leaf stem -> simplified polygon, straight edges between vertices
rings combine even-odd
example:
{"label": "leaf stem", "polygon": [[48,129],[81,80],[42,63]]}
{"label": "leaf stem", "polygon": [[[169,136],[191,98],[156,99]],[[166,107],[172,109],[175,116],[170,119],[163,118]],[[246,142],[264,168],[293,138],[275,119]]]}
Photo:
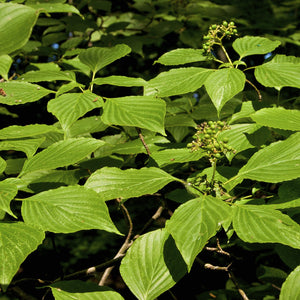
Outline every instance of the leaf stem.
{"label": "leaf stem", "polygon": [[254,88],[258,95],[259,101],[262,101],[262,97],[260,92],[256,86],[250,81],[247,79],[246,78],[246,82],[252,86]]}
{"label": "leaf stem", "polygon": [[145,148],[148,155],[149,155],[150,157],[151,153],[148,146],[145,141],[143,136],[141,132],[141,129],[137,127],[135,127],[139,137],[142,143]]}

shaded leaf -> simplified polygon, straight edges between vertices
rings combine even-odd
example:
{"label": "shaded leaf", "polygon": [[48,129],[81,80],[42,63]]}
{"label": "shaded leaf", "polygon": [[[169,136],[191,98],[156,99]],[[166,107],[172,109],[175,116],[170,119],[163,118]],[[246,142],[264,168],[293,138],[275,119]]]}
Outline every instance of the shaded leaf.
{"label": "shaded leaf", "polygon": [[105,142],[91,138],[82,138],[74,139],[76,138],[57,142],[53,144],[47,148],[26,161],[25,162],[21,175],[30,172],[39,170],[56,169],[54,168],[62,167],[73,164],[79,161],[91,153],[104,144]]}
{"label": "shaded leaf", "polygon": [[96,229],[104,230],[113,233],[120,234],[110,218],[106,204],[97,193],[92,190],[87,189],[81,186],[69,186],[43,192],[22,200],[22,206],[21,210],[24,221],[26,224],[34,226],[43,230],[58,233],[69,233],[81,230]]}
{"label": "shaded leaf", "polygon": [[6,80],[8,80],[8,73],[10,69],[12,62],[13,62],[12,58],[8,55],[4,54],[5,55],[0,55],[0,75]]}
{"label": "shaded leaf", "polygon": [[74,137],[80,135],[87,134],[104,131],[108,126],[107,125],[103,123],[101,118],[97,116],[91,116],[93,117],[88,117],[78,120],[74,123],[72,125],[69,129],[69,133],[71,137]]}
{"label": "shaded leaf", "polygon": [[105,167],[99,170],[98,170],[91,175],[85,183],[85,187],[92,189],[99,193],[104,200],[110,200],[116,198],[125,198],[138,197],[147,194],[153,194],[170,182],[179,180],[160,169],[152,167],[151,168],[131,169],[123,170],[116,168]]}
{"label": "shaded leaf", "polygon": [[158,132],[165,135],[164,126],[164,119],[166,111],[166,105],[164,101],[160,99],[150,96],[127,96],[129,97],[115,98],[107,99],[104,105],[104,111],[102,117],[102,121],[110,126],[112,124],[126,126],[134,126],[147,129],[153,131]]}
{"label": "shaded leaf", "polygon": [[195,128],[197,124],[195,122],[190,116],[183,114],[178,114],[174,116],[173,115],[165,117],[165,126],[168,127],[173,127],[186,126]]}
{"label": "shaded leaf", "polygon": [[7,286],[10,283],[13,277],[18,270],[21,264],[30,253],[36,250],[37,246],[41,244],[45,236],[44,232],[21,222],[14,223],[0,223],[0,264],[1,268],[0,277],[0,283],[5,291]]}
{"label": "shaded leaf", "polygon": [[26,4],[29,6],[40,12],[55,13],[74,13],[80,15],[80,12],[73,6],[68,4],[58,3],[44,3],[46,2],[41,3],[37,2],[36,4],[30,4],[32,3]]}

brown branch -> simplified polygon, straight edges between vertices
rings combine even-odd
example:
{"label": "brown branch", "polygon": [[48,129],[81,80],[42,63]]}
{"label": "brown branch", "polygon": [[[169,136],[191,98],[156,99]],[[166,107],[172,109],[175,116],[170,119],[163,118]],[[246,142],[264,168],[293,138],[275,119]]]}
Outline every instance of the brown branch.
{"label": "brown branch", "polygon": [[228,271],[228,275],[230,279],[231,279],[238,291],[243,300],[249,300],[249,299],[246,294],[240,287],[234,275],[231,271]]}
{"label": "brown branch", "polygon": [[[125,215],[127,219],[129,226],[128,233],[126,238],[123,244],[116,255],[115,255],[114,259],[116,259],[125,255],[125,253],[132,243],[130,242],[131,234],[132,236],[133,224],[130,215],[127,209],[124,205],[125,204],[120,203],[121,208]],[[115,266],[111,266],[111,267],[106,268],[98,284],[100,286],[104,286],[106,281],[114,267]],[[122,200],[118,199],[117,199],[119,203]]]}
{"label": "brown branch", "polygon": [[146,151],[149,156],[151,155],[151,153],[148,146],[145,141],[143,136],[141,132],[141,129],[137,127],[136,126],[136,130],[141,141]]}
{"label": "brown branch", "polygon": [[260,92],[256,86],[250,81],[247,79],[246,78],[246,82],[252,86],[254,88],[258,95],[259,101],[262,101],[262,96]]}
{"label": "brown branch", "polygon": [[222,249],[219,242],[219,239],[217,239],[217,247],[206,247],[204,248],[208,251],[213,251],[218,253],[221,254],[225,255],[229,257],[231,256],[230,253],[227,252]]}

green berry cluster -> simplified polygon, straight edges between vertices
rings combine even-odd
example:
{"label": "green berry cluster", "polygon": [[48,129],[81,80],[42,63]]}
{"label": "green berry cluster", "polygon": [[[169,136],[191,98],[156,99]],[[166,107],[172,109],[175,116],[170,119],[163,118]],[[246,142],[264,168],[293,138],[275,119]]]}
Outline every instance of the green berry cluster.
{"label": "green berry cluster", "polygon": [[236,27],[234,22],[231,22],[223,21],[223,23],[219,25],[215,24],[211,25],[209,28],[208,34],[207,35],[203,37],[204,42],[203,45],[203,49],[207,51],[209,53],[212,49],[212,48],[215,44],[220,45],[221,45],[222,40],[224,37],[229,38],[233,36],[237,36],[238,34]]}
{"label": "green berry cluster", "polygon": [[207,155],[212,163],[224,157],[225,153],[231,152],[235,153],[235,151],[228,143],[228,138],[224,137],[221,141],[218,137],[219,133],[230,128],[225,122],[221,121],[211,121],[207,122],[204,122],[196,126],[197,132],[193,136],[194,140],[186,146],[192,150],[190,151],[196,151],[201,149],[207,152]]}

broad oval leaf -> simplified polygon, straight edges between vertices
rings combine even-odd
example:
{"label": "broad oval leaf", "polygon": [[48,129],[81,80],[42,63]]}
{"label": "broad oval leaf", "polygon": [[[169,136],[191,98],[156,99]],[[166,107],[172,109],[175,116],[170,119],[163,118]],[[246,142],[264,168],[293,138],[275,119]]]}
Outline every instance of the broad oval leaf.
{"label": "broad oval leaf", "polygon": [[280,243],[295,248],[300,248],[300,226],[288,216],[274,209],[263,207],[260,205],[241,205],[233,207],[233,227],[237,234],[243,241],[251,243]]}
{"label": "broad oval leaf", "polygon": [[7,127],[4,128],[0,130],[0,139],[17,139],[31,137],[38,135],[42,135],[49,132],[60,132],[60,131],[57,127],[49,125],[41,124],[32,124],[30,125],[22,126],[14,125]]}
{"label": "broad oval leaf", "polygon": [[96,229],[104,230],[113,233],[120,234],[110,218],[106,204],[96,192],[81,186],[69,186],[43,192],[22,200],[22,205],[21,212],[25,223],[29,225],[34,226],[42,230],[57,233],[69,233],[81,230]]}
{"label": "broad oval leaf", "polygon": [[300,177],[300,133],[295,133],[285,140],[276,142],[258,151],[248,160],[247,164],[242,167],[237,175],[228,181],[245,179],[246,178],[254,180],[274,183],[291,180]]}
{"label": "broad oval leaf", "polygon": [[8,73],[10,69],[11,65],[13,61],[11,57],[9,55],[3,54],[5,55],[0,55],[0,74],[7,82],[8,78]]}
{"label": "broad oval leaf", "polygon": [[85,183],[85,187],[92,189],[99,193],[104,200],[110,200],[116,198],[125,198],[138,197],[147,194],[153,194],[170,182],[179,180],[160,169],[152,167],[151,168],[131,169],[123,170],[112,167],[105,167],[98,170],[91,175]]}
{"label": "broad oval leaf", "polygon": [[255,72],[254,73],[256,78],[258,82],[267,87],[275,87],[279,89],[286,86],[300,88],[300,80],[299,82],[300,74],[300,63],[284,62],[275,62],[271,61],[261,65],[255,68]]}
{"label": "broad oval leaf", "polygon": [[0,88],[5,92],[6,96],[0,95],[0,103],[8,105],[18,105],[36,101],[51,93],[55,93],[52,91],[44,88],[38,85],[23,82],[12,81],[8,82],[0,82]]}
{"label": "broad oval leaf", "polygon": [[298,266],[295,270],[290,273],[286,280],[283,284],[281,288],[280,297],[279,295],[279,300],[289,300],[287,299],[294,300],[299,300],[300,298],[300,291],[299,287],[300,277],[300,266]]}
{"label": "broad oval leaf", "polygon": [[144,86],[146,83],[146,81],[141,78],[137,78],[124,76],[110,76],[108,77],[96,78],[93,82],[93,84],[100,85],[108,84],[111,85],[128,87],[137,86]]}
{"label": "broad oval leaf", "polygon": [[21,75],[18,79],[27,82],[32,82],[53,81],[58,80],[67,81],[74,81],[76,80],[75,75],[73,72],[69,71],[64,71],[66,72],[61,71],[51,70],[42,70],[38,71],[31,71]]}
{"label": "broad oval leaf", "polygon": [[88,66],[93,73],[95,73],[104,67],[121,58],[131,52],[131,48],[128,46],[124,44],[119,44],[115,46],[110,48],[107,48],[93,47],[83,51],[79,54],[79,58],[82,63]]}
{"label": "broad oval leaf", "polygon": [[165,230],[157,230],[148,233],[138,238],[133,244],[127,252],[121,263],[120,272],[123,279],[134,295],[141,300],[152,300],[154,299],[177,283],[182,278],[186,272],[186,266],[181,257],[173,241]]}
{"label": "broad oval leaf", "polygon": [[44,232],[38,229],[32,227],[22,222],[16,222],[14,223],[0,223],[0,270],[1,268],[0,277],[0,283],[5,291],[11,281],[13,277],[17,272],[21,264],[29,254],[35,250],[41,244],[45,237]]}
{"label": "broad oval leaf", "polygon": [[202,61],[206,61],[208,56],[204,55],[204,50],[200,49],[176,49],[162,55],[155,63],[159,63],[165,65],[180,65],[195,62]]}
{"label": "broad oval leaf", "polygon": [[29,38],[31,34],[32,29],[35,24],[38,17],[36,10],[25,5],[14,4],[10,3],[0,3],[0,55],[4,54],[8,54],[20,48],[25,45]]}
{"label": "broad oval leaf", "polygon": [[66,130],[78,119],[84,115],[88,112],[96,108],[102,107],[103,101],[101,97],[94,94],[90,92],[86,92],[84,93],[72,93],[64,94],[56,98],[49,101],[48,104],[48,111],[57,117],[63,129]]}
{"label": "broad oval leaf", "polygon": [[3,181],[1,182],[0,183],[0,209],[6,212],[12,216],[16,218],[17,218],[13,213],[11,210],[10,205],[11,200],[17,195],[18,189],[16,185],[11,183],[8,183],[4,181]]}
{"label": "broad oval leaf", "polygon": [[53,284],[50,287],[55,300],[68,300],[72,299],[83,300],[125,300],[122,296],[115,291],[108,287],[104,286],[99,286],[90,282],[85,282],[78,280],[70,280],[68,281],[60,281]]}
{"label": "broad oval leaf", "polygon": [[164,120],[166,112],[166,104],[163,100],[150,96],[127,96],[129,97],[115,98],[107,99],[103,107],[104,111],[102,117],[102,121],[110,126],[112,124],[126,126],[133,126],[147,129],[153,131],[158,132],[165,135],[164,126]]}
{"label": "broad oval leaf", "polygon": [[218,229],[224,221],[228,220],[231,216],[231,209],[229,205],[211,196],[204,196],[188,201],[177,208],[171,218],[166,222],[166,230],[171,234],[175,241],[176,245],[188,267],[188,270],[190,270],[195,259],[210,238],[215,235]]}
{"label": "broad oval leaf", "polygon": [[228,68],[224,69],[220,69],[210,74],[205,82],[205,86],[206,90],[219,114],[226,101],[227,102],[237,94],[243,90],[244,88],[246,78],[244,73],[241,70],[233,68]]}
{"label": "broad oval leaf", "polygon": [[272,108],[265,108],[257,111],[249,116],[257,123],[261,125],[270,127],[284,129],[282,130],[300,131],[300,110],[289,110],[282,107],[274,107]]}
{"label": "broad oval leaf", "polygon": [[281,43],[280,41],[273,41],[263,37],[248,36],[244,36],[246,37],[239,38],[234,41],[232,45],[235,51],[239,54],[241,59],[242,58],[250,55],[254,55],[265,54],[271,52],[278,47]]}
{"label": "broad oval leaf", "polygon": [[214,70],[202,68],[191,67],[189,68],[184,68],[172,69],[166,72],[162,72],[156,77],[152,79],[145,85],[144,95],[155,95],[159,97],[166,97],[176,95],[185,94],[194,91],[198,89],[203,85],[207,78]]}
{"label": "broad oval leaf", "polygon": [[79,161],[91,153],[104,144],[105,142],[91,138],[75,138],[57,142],[45,149],[26,161],[22,170],[21,175],[30,172],[40,170],[54,169],[60,167],[62,167],[73,164]]}

